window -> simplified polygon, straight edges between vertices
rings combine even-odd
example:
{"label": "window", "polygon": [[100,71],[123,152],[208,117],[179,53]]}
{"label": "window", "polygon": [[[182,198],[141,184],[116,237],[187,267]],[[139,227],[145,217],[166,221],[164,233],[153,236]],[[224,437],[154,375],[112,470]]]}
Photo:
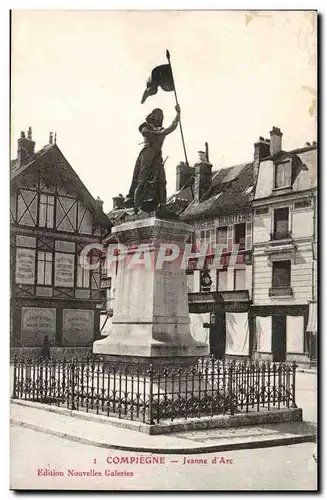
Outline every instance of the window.
{"label": "window", "polygon": [[273,266],[272,285],[273,288],[286,288],[290,287],[291,279],[291,261],[277,261],[273,262]]}
{"label": "window", "polygon": [[240,223],[242,224],[235,224],[234,227],[234,243],[238,245],[240,250],[245,249],[245,242],[246,224],[244,223]]}
{"label": "window", "polygon": [[234,269],[234,290],[244,290],[246,289],[245,282],[245,269]]}
{"label": "window", "polygon": [[90,270],[84,268],[81,264],[78,258],[77,273],[77,287],[80,288],[89,288],[90,286]]}
{"label": "window", "polygon": [[216,233],[216,240],[217,244],[226,245],[227,247],[227,226],[222,226],[224,227],[218,227]]}
{"label": "window", "polygon": [[226,291],[227,289],[227,269],[220,269],[222,270],[217,270],[217,291]]}
{"label": "window", "polygon": [[38,252],[37,257],[37,283],[40,285],[52,285],[52,278],[53,258],[53,254],[49,252]]}
{"label": "window", "polygon": [[286,206],[286,208],[276,209],[274,212],[274,238],[272,239],[277,239],[284,238],[289,236],[288,225],[289,227],[289,210]]}
{"label": "window", "polygon": [[291,175],[292,171],[291,166],[291,162],[292,161],[288,160],[275,166],[275,188],[290,187],[291,185]]}
{"label": "window", "polygon": [[40,196],[39,219],[39,226],[50,228],[53,228],[54,224],[54,196],[50,195],[42,194]]}
{"label": "window", "polygon": [[209,229],[205,230],[201,230],[200,236],[200,240],[202,244],[209,244],[211,240],[211,230]]}

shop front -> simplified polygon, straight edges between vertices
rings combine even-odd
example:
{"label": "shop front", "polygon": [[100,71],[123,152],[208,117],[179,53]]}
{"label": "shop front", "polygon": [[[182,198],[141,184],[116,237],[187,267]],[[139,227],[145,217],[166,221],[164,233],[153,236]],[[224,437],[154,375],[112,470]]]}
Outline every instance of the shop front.
{"label": "shop front", "polygon": [[292,361],[294,360],[305,363],[308,362],[308,347],[305,336],[305,331],[308,320],[309,305],[270,305],[268,306],[251,306],[250,311],[251,321],[254,326],[254,334],[253,357],[259,359],[264,359],[276,362]]}
{"label": "shop front", "polygon": [[219,359],[230,357],[244,359],[250,357],[252,339],[251,330],[251,326],[249,320],[249,313],[250,301],[248,291],[212,292],[189,293],[189,308],[191,324],[191,333],[198,340],[205,342],[209,345],[210,353]]}

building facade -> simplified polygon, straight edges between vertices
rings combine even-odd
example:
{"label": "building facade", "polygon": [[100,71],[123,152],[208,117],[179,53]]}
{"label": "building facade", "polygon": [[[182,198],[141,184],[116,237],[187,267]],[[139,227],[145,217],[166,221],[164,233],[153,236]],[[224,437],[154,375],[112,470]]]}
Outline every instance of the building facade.
{"label": "building facade", "polygon": [[[251,203],[256,180],[256,170],[254,161],[212,172],[212,167],[207,159],[200,152],[200,160],[195,166],[184,186],[178,185],[180,178],[185,182],[185,177],[177,175],[177,191],[170,201],[186,199],[191,181],[193,193],[187,207],[181,212],[181,218],[195,229],[193,235],[194,251],[195,255],[203,245],[208,245],[207,257],[203,266],[199,266],[200,258],[191,259],[187,272],[189,292],[189,308],[192,334],[196,339],[209,343],[210,353],[219,358],[231,356],[243,359],[249,357],[252,349],[252,326],[249,313],[252,296],[252,214]],[[214,261],[217,250],[221,254],[219,260]],[[178,169],[183,169],[183,164]]]}
{"label": "building facade", "polygon": [[305,362],[316,356],[314,344],[317,327],[316,321],[317,277],[314,249],[316,231],[317,163],[317,144],[307,145],[303,148],[287,152],[282,150],[282,134],[279,128],[274,127],[271,132],[269,156],[260,162],[257,184],[253,201],[253,292],[251,313],[255,321],[255,342],[253,347],[254,357],[276,361],[295,360]]}
{"label": "building facade", "polygon": [[[274,126],[268,139],[261,137],[254,144],[253,160],[246,163],[213,171],[207,152],[199,152],[199,161],[193,167],[182,163],[176,167],[176,191],[168,202],[186,223],[193,227],[192,252],[187,271],[188,292],[191,333],[196,339],[208,343],[211,353],[217,357],[258,358],[276,361],[295,360],[305,363],[317,357],[317,177],[317,144],[310,145],[288,152],[282,150],[282,132]],[[129,212],[124,207],[124,196],[114,197],[114,208],[108,215],[114,224],[120,224]],[[109,284],[107,292],[109,316],[113,314],[115,293],[115,270],[111,269],[107,278]],[[206,247],[204,261],[201,253],[204,246]],[[221,254],[217,260],[217,246]]]}
{"label": "building facade", "polygon": [[[100,285],[100,269],[86,270],[80,265],[79,256],[85,246],[92,243],[100,243],[110,229],[111,224],[107,216],[103,211],[101,199],[95,200],[69,164],[50,134],[49,144],[36,152],[31,129],[29,129],[26,137],[23,131],[18,141],[17,159],[11,161],[10,212],[11,267],[11,347],[37,347],[42,345],[46,336],[51,346],[71,347],[92,345],[93,340],[99,336],[100,313],[103,301],[103,297]],[[89,257],[95,264],[100,257],[94,252]]]}

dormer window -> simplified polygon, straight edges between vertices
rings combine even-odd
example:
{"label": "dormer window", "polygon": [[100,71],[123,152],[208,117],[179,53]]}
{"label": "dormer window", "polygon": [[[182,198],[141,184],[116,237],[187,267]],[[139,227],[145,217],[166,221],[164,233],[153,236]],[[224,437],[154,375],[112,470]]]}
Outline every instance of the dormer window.
{"label": "dormer window", "polygon": [[275,188],[284,188],[291,187],[292,179],[292,164],[291,159],[288,159],[276,165],[275,166]]}

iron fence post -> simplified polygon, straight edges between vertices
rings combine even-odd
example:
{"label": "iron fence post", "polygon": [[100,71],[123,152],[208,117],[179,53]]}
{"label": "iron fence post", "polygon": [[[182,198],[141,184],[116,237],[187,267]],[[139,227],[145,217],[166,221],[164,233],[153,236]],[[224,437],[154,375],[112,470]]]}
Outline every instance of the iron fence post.
{"label": "iron fence post", "polygon": [[153,404],[153,366],[151,363],[148,371],[149,377],[149,397],[148,416],[148,422],[151,426],[152,425],[154,424],[153,417],[152,402]]}
{"label": "iron fence post", "polygon": [[17,398],[17,391],[16,393],[17,387],[17,372],[16,374],[17,366],[17,358],[15,355],[13,365],[13,390],[12,397],[13,399]]}

